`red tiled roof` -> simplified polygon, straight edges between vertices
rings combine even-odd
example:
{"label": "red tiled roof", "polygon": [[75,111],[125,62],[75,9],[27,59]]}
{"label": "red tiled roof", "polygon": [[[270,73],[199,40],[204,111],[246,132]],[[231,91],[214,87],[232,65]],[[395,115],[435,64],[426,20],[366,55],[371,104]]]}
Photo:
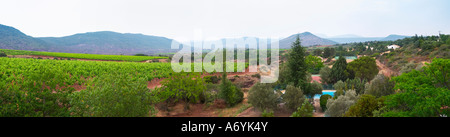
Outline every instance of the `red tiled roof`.
{"label": "red tiled roof", "polygon": [[320,76],[312,76],[312,81],[310,82],[317,81],[318,83],[322,83],[321,82],[320,80],[321,80]]}

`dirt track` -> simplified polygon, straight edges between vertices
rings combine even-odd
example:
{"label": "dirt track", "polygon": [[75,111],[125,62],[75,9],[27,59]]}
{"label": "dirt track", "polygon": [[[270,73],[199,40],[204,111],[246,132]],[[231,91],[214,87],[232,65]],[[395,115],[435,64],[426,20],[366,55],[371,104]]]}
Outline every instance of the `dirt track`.
{"label": "dirt track", "polygon": [[379,71],[380,69],[379,74],[382,74],[388,77],[396,75],[397,73],[388,67],[383,64],[378,60],[376,60],[376,64],[377,64]]}

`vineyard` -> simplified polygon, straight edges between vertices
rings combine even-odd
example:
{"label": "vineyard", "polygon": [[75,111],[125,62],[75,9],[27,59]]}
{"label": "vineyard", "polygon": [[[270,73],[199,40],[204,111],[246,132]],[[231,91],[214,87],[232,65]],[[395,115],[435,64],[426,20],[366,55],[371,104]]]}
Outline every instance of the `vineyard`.
{"label": "vineyard", "polygon": [[[0,107],[0,116],[91,116],[91,113],[85,115],[85,111],[81,111],[88,101],[100,100],[96,98],[87,99],[95,96],[91,95],[97,93],[102,94],[94,97],[104,97],[108,100],[119,97],[125,98],[128,95],[139,93],[123,93],[119,88],[128,88],[123,91],[132,92],[140,92],[139,94],[148,94],[147,82],[156,78],[160,79],[169,77],[174,74],[170,63],[151,63],[129,62],[85,61],[69,60],[34,59],[16,58],[0,58],[0,89],[0,99],[2,103]],[[196,64],[191,63],[191,70]],[[128,114],[117,114],[120,116],[125,116]],[[237,64],[233,67],[237,71]],[[245,63],[245,67],[248,68],[248,63]],[[104,108],[117,108],[115,107],[101,107]],[[102,91],[109,88],[110,91]],[[129,84],[138,84],[136,85],[127,85]],[[85,89],[91,92],[85,92]],[[122,103],[126,105],[131,103]],[[117,87],[109,87],[112,85]],[[97,92],[95,90],[103,90]],[[120,94],[126,94],[121,96]],[[107,87],[102,86],[107,85]],[[119,93],[113,94],[115,92]]]}
{"label": "vineyard", "polygon": [[150,60],[155,59],[164,59],[169,57],[151,56],[139,56],[119,55],[105,55],[91,54],[71,53],[48,52],[32,51],[18,50],[0,49],[0,52],[3,52],[9,55],[35,55],[48,56],[64,58],[68,58],[87,59],[100,60],[121,61],[130,61],[134,62]]}
{"label": "vineyard", "polygon": [[75,91],[74,85],[89,85],[90,80],[96,77],[112,75],[122,75],[131,77],[133,79],[141,79],[146,82],[156,78],[168,77],[173,72],[169,63],[145,63],[123,62],[104,62],[65,60],[50,60],[34,59],[12,58],[0,58],[0,91],[0,99],[2,100],[0,116],[69,116],[68,105],[70,100],[68,98],[71,93]]}

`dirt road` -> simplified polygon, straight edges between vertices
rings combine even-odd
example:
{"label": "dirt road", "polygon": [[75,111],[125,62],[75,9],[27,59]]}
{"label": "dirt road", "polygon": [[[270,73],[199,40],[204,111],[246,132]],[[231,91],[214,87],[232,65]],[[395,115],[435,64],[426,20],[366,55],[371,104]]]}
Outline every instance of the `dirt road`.
{"label": "dirt road", "polygon": [[380,62],[379,60],[376,60],[376,64],[377,64],[379,70],[379,74],[382,74],[388,77],[393,76],[397,74],[396,71],[394,71]]}

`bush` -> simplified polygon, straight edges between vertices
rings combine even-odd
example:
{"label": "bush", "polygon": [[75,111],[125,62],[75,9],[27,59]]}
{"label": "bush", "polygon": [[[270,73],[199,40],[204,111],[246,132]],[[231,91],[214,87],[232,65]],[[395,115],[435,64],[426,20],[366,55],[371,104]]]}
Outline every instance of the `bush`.
{"label": "bush", "polygon": [[[191,73],[181,72],[179,73],[174,73],[171,78],[166,79],[161,82],[162,86],[159,88],[155,89],[155,92],[157,96],[162,100],[160,101],[164,101],[167,103],[175,103],[179,101],[179,100],[183,100],[187,103],[196,103],[200,100],[200,96],[203,95],[205,90],[206,90],[205,83],[200,77],[200,73]],[[186,104],[186,108],[188,107],[188,104]]]}
{"label": "bush", "polygon": [[290,116],[292,117],[312,117],[314,108],[309,102],[310,101],[305,100],[302,104],[300,108],[299,106],[296,111]]}
{"label": "bush", "polygon": [[251,75],[251,77],[254,77],[260,79],[261,77],[262,76],[258,73],[256,74]]}
{"label": "bush", "polygon": [[327,108],[326,109],[326,105],[329,98],[330,99],[333,97],[330,95],[325,94],[327,95],[322,95],[320,98],[320,107],[321,107],[323,112],[325,112]]}
{"label": "bush", "polygon": [[260,110],[272,109],[276,108],[277,104],[278,95],[274,93],[274,91],[270,86],[269,84],[259,83],[257,83],[251,88],[248,94],[248,99],[249,103],[253,105],[254,107],[259,109]]}
{"label": "bush", "polygon": [[394,87],[395,85],[395,83],[390,81],[390,78],[387,77],[381,74],[379,74],[374,78],[368,86],[365,92],[365,94],[369,94],[374,96],[377,97],[386,96],[395,93]]}
{"label": "bush", "polygon": [[7,54],[3,52],[1,52],[0,55],[0,57],[7,57]]}
{"label": "bush", "polygon": [[205,76],[203,77],[205,81],[205,82],[215,84],[220,83],[218,82],[222,79],[220,77],[216,76]]}
{"label": "bush", "polygon": [[147,56],[149,55],[143,54],[136,54],[133,56]]}
{"label": "bush", "polygon": [[294,110],[301,106],[305,99],[305,97],[301,89],[295,87],[291,85],[288,85],[286,88],[285,94],[283,95],[283,99],[286,104],[285,104],[288,109]]}
{"label": "bush", "polygon": [[358,97],[356,96],[356,92],[352,90],[348,90],[345,95],[341,95],[336,99],[334,99],[328,100],[327,105],[327,110],[325,111],[325,115],[331,117],[342,117],[345,113],[356,101]]}
{"label": "bush", "polygon": [[224,71],[222,78],[222,82],[220,86],[219,98],[224,99],[226,102],[228,106],[233,106],[239,103],[243,100],[243,92],[229,80],[227,79],[227,75]]}
{"label": "bush", "polygon": [[149,116],[150,111],[154,112],[153,104],[158,100],[151,95],[147,86],[147,81],[143,78],[138,78],[122,74],[112,74],[96,77],[94,78],[86,89],[72,94],[71,108],[70,108],[74,116],[83,116],[106,117],[138,117]]}
{"label": "bush", "polygon": [[263,117],[274,117],[274,112],[273,111],[265,110],[261,113],[262,118]]}
{"label": "bush", "polygon": [[361,96],[355,104],[350,107],[348,111],[343,115],[346,117],[373,117],[373,112],[381,108],[384,100],[384,98],[380,98],[378,99],[374,96],[365,94]]}

